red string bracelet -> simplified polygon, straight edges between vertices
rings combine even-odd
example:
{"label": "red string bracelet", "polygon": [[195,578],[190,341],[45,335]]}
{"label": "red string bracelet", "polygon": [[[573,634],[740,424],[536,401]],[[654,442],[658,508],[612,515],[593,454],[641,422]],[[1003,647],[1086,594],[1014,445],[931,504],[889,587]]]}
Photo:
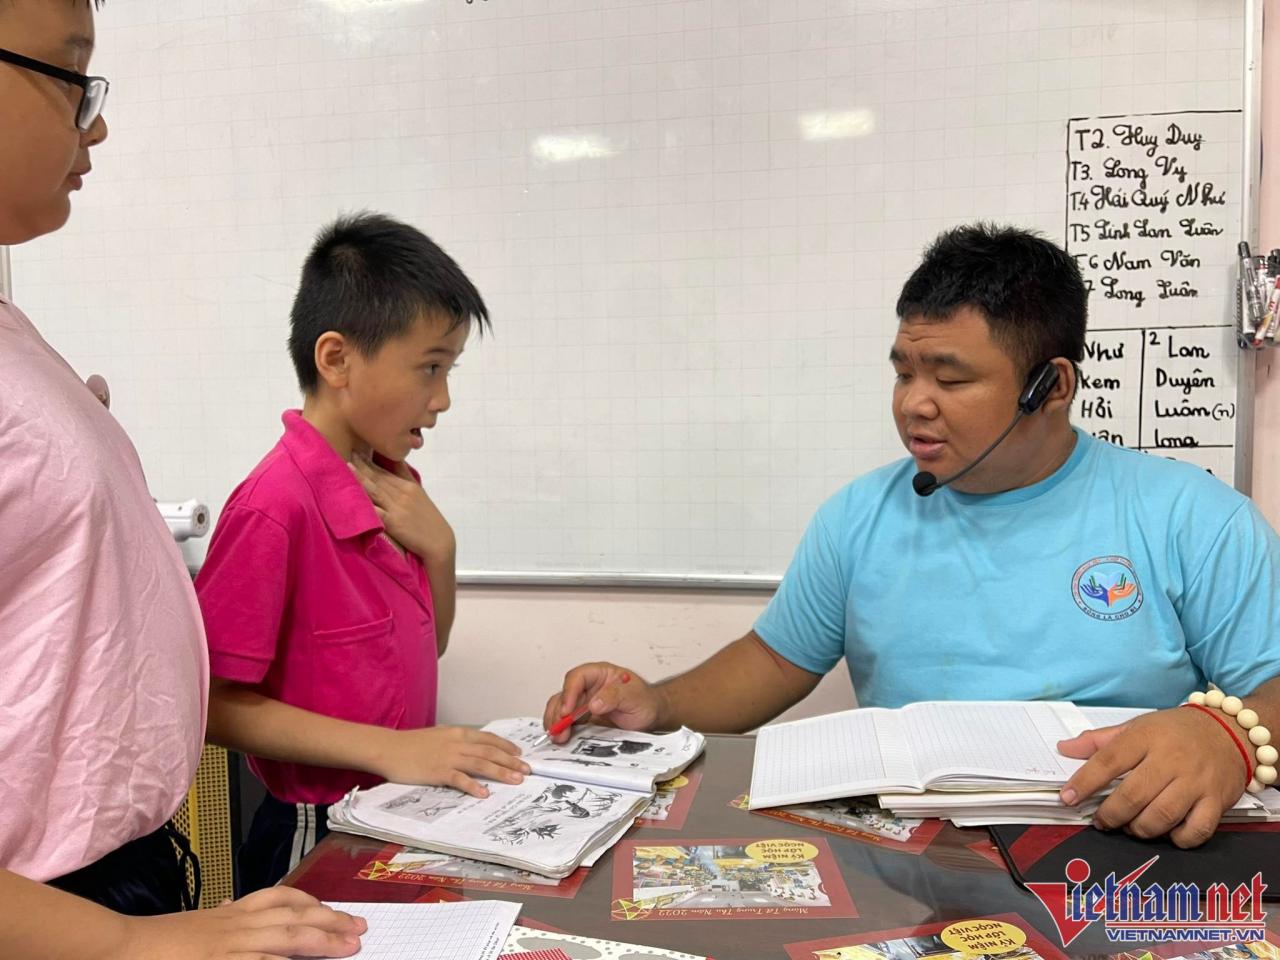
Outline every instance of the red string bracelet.
{"label": "red string bracelet", "polygon": [[1181,705],[1195,709],[1210,717],[1226,731],[1235,744],[1244,764],[1246,790],[1253,777],[1253,773],[1248,752],[1240,739],[1227,723],[1213,710],[1198,704],[1188,702]]}

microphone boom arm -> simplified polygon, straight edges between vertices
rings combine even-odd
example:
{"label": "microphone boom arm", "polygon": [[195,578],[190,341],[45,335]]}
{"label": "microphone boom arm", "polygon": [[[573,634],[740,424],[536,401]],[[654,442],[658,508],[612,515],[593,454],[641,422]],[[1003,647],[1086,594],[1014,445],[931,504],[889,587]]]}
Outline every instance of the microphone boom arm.
{"label": "microphone boom arm", "polygon": [[916,474],[912,481],[913,490],[921,497],[927,497],[937,490],[963,477],[987,458],[1008,435],[1020,421],[1025,412],[1020,406],[1014,418],[998,438],[983,451],[980,455],[961,470],[941,481],[928,471],[922,471]]}

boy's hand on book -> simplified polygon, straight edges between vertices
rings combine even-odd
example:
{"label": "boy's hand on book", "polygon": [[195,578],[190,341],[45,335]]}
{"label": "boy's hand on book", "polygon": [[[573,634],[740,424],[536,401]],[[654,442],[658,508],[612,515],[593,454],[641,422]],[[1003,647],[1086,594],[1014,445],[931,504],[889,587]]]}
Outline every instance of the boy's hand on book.
{"label": "boy's hand on book", "polygon": [[394,473],[358,456],[350,465],[364,488],[388,534],[408,550],[428,562],[451,562],[456,552],[456,539],[452,528],[421,485],[416,481],[405,463],[399,462]]}
{"label": "boy's hand on book", "polygon": [[1212,836],[1223,813],[1235,803],[1244,791],[1243,763],[1231,739],[1214,720],[1195,710],[1174,708],[1140,716],[1124,724],[1091,730],[1057,745],[1063,755],[1088,761],[1068,781],[1061,792],[1063,801],[1070,806],[1097,793],[1117,778],[1124,778],[1094,814],[1094,825],[1101,829],[1121,829],[1144,840],[1168,835],[1177,846],[1185,848],[1200,846]]}
{"label": "boy's hand on book", "polygon": [[[629,730],[650,731],[658,725],[663,713],[663,699],[659,690],[645,681],[632,670],[603,661],[576,666],[565,675],[562,689],[550,698],[544,711],[544,728],[548,730],[565,715],[576,712],[587,702],[592,713],[582,721]],[[573,731],[567,730],[551,738],[556,743],[565,743],[571,736]],[[629,680],[624,683],[623,676],[629,676]]]}
{"label": "boy's hand on book", "polygon": [[330,909],[311,896],[293,888],[280,886],[262,890],[212,909],[150,917],[123,917],[124,948],[104,954],[139,960],[240,960],[250,958],[328,957],[333,958],[354,956],[360,949],[360,937],[367,929],[366,920]]}
{"label": "boy's hand on book", "polygon": [[394,783],[449,786],[479,798],[488,797],[488,789],[475,778],[519,784],[532,771],[520,757],[520,748],[509,741],[487,732],[452,725],[409,730],[388,730],[372,772]]}

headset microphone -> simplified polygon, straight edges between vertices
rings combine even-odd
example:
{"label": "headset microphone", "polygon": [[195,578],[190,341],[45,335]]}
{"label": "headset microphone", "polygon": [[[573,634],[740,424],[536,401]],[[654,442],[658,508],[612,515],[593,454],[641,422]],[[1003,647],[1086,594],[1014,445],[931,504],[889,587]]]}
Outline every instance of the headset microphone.
{"label": "headset microphone", "polygon": [[927,497],[937,490],[963,477],[986,459],[1008,435],[1024,415],[1033,413],[1043,405],[1057,383],[1059,376],[1057,367],[1051,362],[1046,361],[1033,371],[1018,401],[1018,408],[1013,419],[999,437],[976,458],[961,470],[942,480],[929,471],[918,472],[912,479],[912,486],[915,493],[922,497]]}

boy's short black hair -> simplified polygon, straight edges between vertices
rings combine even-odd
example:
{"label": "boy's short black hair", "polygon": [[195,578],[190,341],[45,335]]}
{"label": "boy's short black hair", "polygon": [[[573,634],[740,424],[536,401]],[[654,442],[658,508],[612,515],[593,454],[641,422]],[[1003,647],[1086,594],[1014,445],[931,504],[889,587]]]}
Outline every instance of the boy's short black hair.
{"label": "boy's short black hair", "polygon": [[309,394],[317,388],[319,377],[314,358],[315,345],[322,334],[331,330],[342,334],[363,356],[371,356],[388,340],[405,333],[419,317],[442,314],[452,319],[450,330],[475,320],[481,332],[488,326],[488,312],[480,294],[455,261],[419,229],[380,214],[364,213],[341,217],[321,231],[305,263],[291,313],[290,353],[301,389]]}
{"label": "boy's short black hair", "polygon": [[[70,0],[70,4],[74,5],[78,3],[86,3],[95,9],[100,9],[105,2],[105,0]],[[0,0],[0,9],[2,9],[8,5],[8,0]]]}
{"label": "boy's short black hair", "polygon": [[1078,367],[1084,356],[1087,319],[1087,291],[1076,261],[1060,247],[1032,231],[979,222],[954,228],[939,235],[926,250],[922,261],[904,284],[895,309],[900,320],[915,318],[944,321],[959,307],[970,306],[983,312],[994,340],[1010,355],[1025,376],[1042,362],[1058,357],[1068,358]]}

